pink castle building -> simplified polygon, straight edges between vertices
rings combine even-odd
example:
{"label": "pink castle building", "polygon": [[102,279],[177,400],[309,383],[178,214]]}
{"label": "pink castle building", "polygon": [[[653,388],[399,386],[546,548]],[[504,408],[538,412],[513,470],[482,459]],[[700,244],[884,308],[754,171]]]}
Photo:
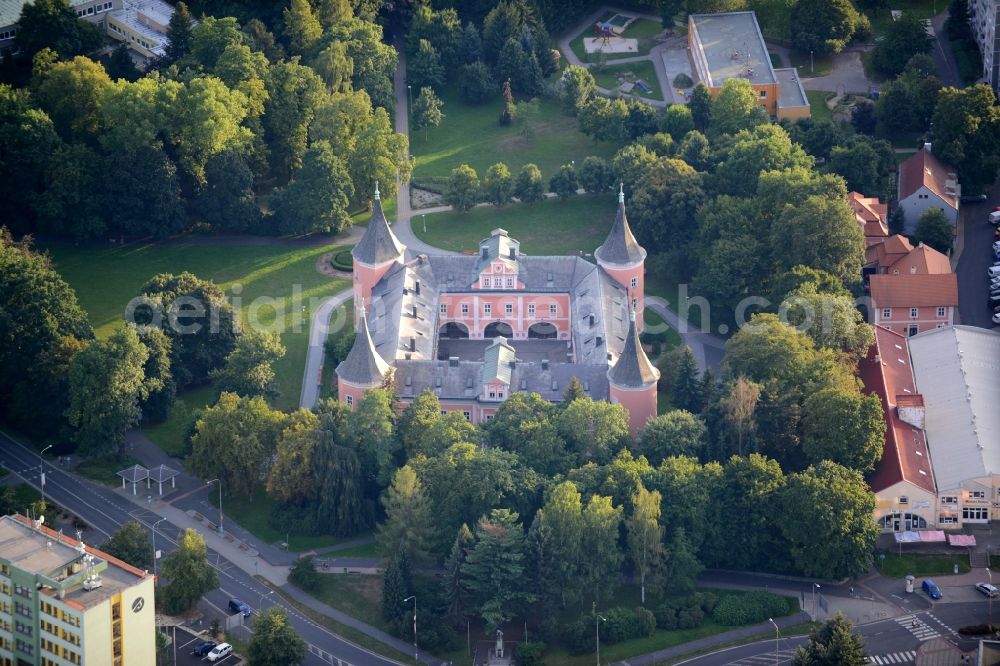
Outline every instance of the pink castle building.
{"label": "pink castle building", "polygon": [[645,250],[639,246],[628,225],[621,191],[616,216],[606,241],[595,252],[596,264],[577,256],[532,256],[522,253],[519,242],[499,228],[481,242],[475,256],[443,255],[406,257],[406,249],[391,231],[376,193],[372,219],[362,239],[352,251],[355,266],[354,285],[358,334],[353,348],[337,369],[340,400],[354,406],[366,390],[383,385],[391,373],[398,399],[406,404],[428,387],[438,395],[443,411],[458,411],[475,424],[492,418],[502,402],[514,392],[535,392],[556,403],[574,376],[580,380],[587,396],[622,404],[630,413],[630,428],[635,435],[656,412],[656,385],[659,374],[642,349],[639,338],[643,300]]}

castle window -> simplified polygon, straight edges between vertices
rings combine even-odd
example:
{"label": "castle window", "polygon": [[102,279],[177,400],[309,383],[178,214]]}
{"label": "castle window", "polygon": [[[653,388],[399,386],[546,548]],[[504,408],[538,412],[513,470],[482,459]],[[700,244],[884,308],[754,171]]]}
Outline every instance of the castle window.
{"label": "castle window", "polygon": [[484,303],[483,308],[484,315],[485,314],[491,314],[492,308],[491,304],[489,303]]}
{"label": "castle window", "polygon": [[353,406],[353,396],[347,394],[346,399],[346,404],[349,406]]}
{"label": "castle window", "polygon": [[513,307],[511,303],[507,303],[506,305],[505,303],[505,313],[510,316],[513,312]]}
{"label": "castle window", "polygon": [[550,304],[549,308],[550,314],[551,315],[556,315],[558,311],[558,308],[556,304]]}
{"label": "castle window", "polygon": [[440,304],[439,308],[441,316],[442,315],[447,315],[447,304]]}
{"label": "castle window", "polygon": [[469,314],[469,305],[466,303],[462,303],[461,306],[461,310],[462,314]]}
{"label": "castle window", "polygon": [[528,315],[532,317],[535,316],[535,307],[536,307],[534,303],[529,303],[528,306]]}
{"label": "castle window", "polygon": [[512,277],[507,277],[506,280],[506,286],[508,287],[512,287],[514,286],[514,282]]}
{"label": "castle window", "polygon": [[882,313],[882,317],[886,319],[890,319],[892,315],[891,308],[883,308]]}
{"label": "castle window", "polygon": [[944,317],[946,313],[946,311],[945,307],[938,307],[937,310],[937,316],[940,317]]}
{"label": "castle window", "polygon": [[636,288],[638,287],[638,281],[636,277],[632,277],[631,280],[631,288],[635,289]]}

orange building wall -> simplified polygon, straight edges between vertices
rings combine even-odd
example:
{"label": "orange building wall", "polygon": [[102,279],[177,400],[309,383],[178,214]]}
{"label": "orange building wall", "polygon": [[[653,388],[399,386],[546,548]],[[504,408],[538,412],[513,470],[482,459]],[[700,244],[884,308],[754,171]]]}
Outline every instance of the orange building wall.
{"label": "orange building wall", "polygon": [[373,288],[396,262],[391,261],[379,266],[371,266],[354,260],[354,280],[353,284],[354,298],[354,318],[356,328],[359,323],[361,299],[366,305],[370,302]]}
{"label": "orange building wall", "polygon": [[[468,327],[470,339],[482,339],[486,326],[494,322],[504,322],[512,326],[514,339],[528,338],[528,329],[533,323],[546,322],[556,327],[558,339],[571,340],[572,315],[569,294],[531,294],[519,292],[492,292],[481,290],[474,293],[442,293],[439,300],[438,327],[450,323],[459,323]],[[529,315],[529,305],[535,305],[535,315]],[[550,314],[550,305],[556,305],[556,315]],[[468,305],[468,313],[462,314],[462,304]],[[485,314],[485,304],[490,306],[491,313]],[[511,307],[511,314],[505,313],[508,303]]]}
{"label": "orange building wall", "polygon": [[[628,291],[630,299],[634,299],[636,312],[640,313],[635,320],[641,333],[643,329],[643,319],[641,315],[644,310],[644,261],[633,268],[618,268],[601,263],[601,267],[617,282]],[[635,279],[636,287],[632,287],[632,279]]]}
{"label": "orange building wall", "polygon": [[648,420],[656,416],[657,410],[656,384],[654,382],[650,387],[636,390],[627,390],[611,385],[610,390],[611,403],[620,404],[628,410],[630,431],[633,437],[637,436],[645,426]]}

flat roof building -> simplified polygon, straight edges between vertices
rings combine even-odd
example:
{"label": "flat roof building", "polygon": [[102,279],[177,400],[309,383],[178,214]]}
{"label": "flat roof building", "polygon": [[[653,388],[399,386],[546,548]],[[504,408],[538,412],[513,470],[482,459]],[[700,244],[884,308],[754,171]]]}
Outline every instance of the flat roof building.
{"label": "flat roof building", "polygon": [[154,664],[156,660],[155,637],[154,576],[21,515],[0,517],[0,664],[37,664],[41,666],[96,664],[114,666]]}
{"label": "flat roof building", "polygon": [[717,94],[727,79],[741,78],[747,80],[760,97],[761,104],[772,118],[795,120],[810,116],[810,107],[795,68],[776,69],[771,65],[770,57],[754,12],[744,11],[709,14],[693,14],[688,16],[688,45],[694,71],[700,81],[710,89],[713,95]]}

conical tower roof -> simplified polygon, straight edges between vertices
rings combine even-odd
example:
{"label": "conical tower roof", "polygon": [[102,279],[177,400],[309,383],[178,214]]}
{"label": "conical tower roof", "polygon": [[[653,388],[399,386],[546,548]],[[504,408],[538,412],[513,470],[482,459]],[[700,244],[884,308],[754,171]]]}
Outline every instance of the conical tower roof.
{"label": "conical tower roof", "polygon": [[644,260],[646,256],[646,252],[637,242],[629,227],[625,210],[623,185],[620,185],[616,217],[610,232],[602,245],[596,250],[595,255],[598,261],[604,263],[622,265],[634,264]]}
{"label": "conical tower roof", "polygon": [[391,368],[377,352],[369,331],[364,305],[362,303],[359,321],[359,328],[353,345],[348,355],[336,368],[336,372],[339,378],[354,385],[365,386],[376,386],[382,384],[386,374]]}
{"label": "conical tower roof", "polygon": [[660,372],[650,361],[642,348],[636,323],[636,315],[634,310],[630,310],[629,317],[629,328],[625,341],[624,347],[616,363],[608,372],[608,378],[611,384],[624,388],[645,388],[659,380]]}
{"label": "conical tower roof", "polygon": [[361,240],[352,250],[352,257],[357,261],[371,265],[378,265],[397,259],[403,254],[405,247],[396,237],[391,230],[382,209],[379,192],[376,184],[373,209],[370,222]]}

